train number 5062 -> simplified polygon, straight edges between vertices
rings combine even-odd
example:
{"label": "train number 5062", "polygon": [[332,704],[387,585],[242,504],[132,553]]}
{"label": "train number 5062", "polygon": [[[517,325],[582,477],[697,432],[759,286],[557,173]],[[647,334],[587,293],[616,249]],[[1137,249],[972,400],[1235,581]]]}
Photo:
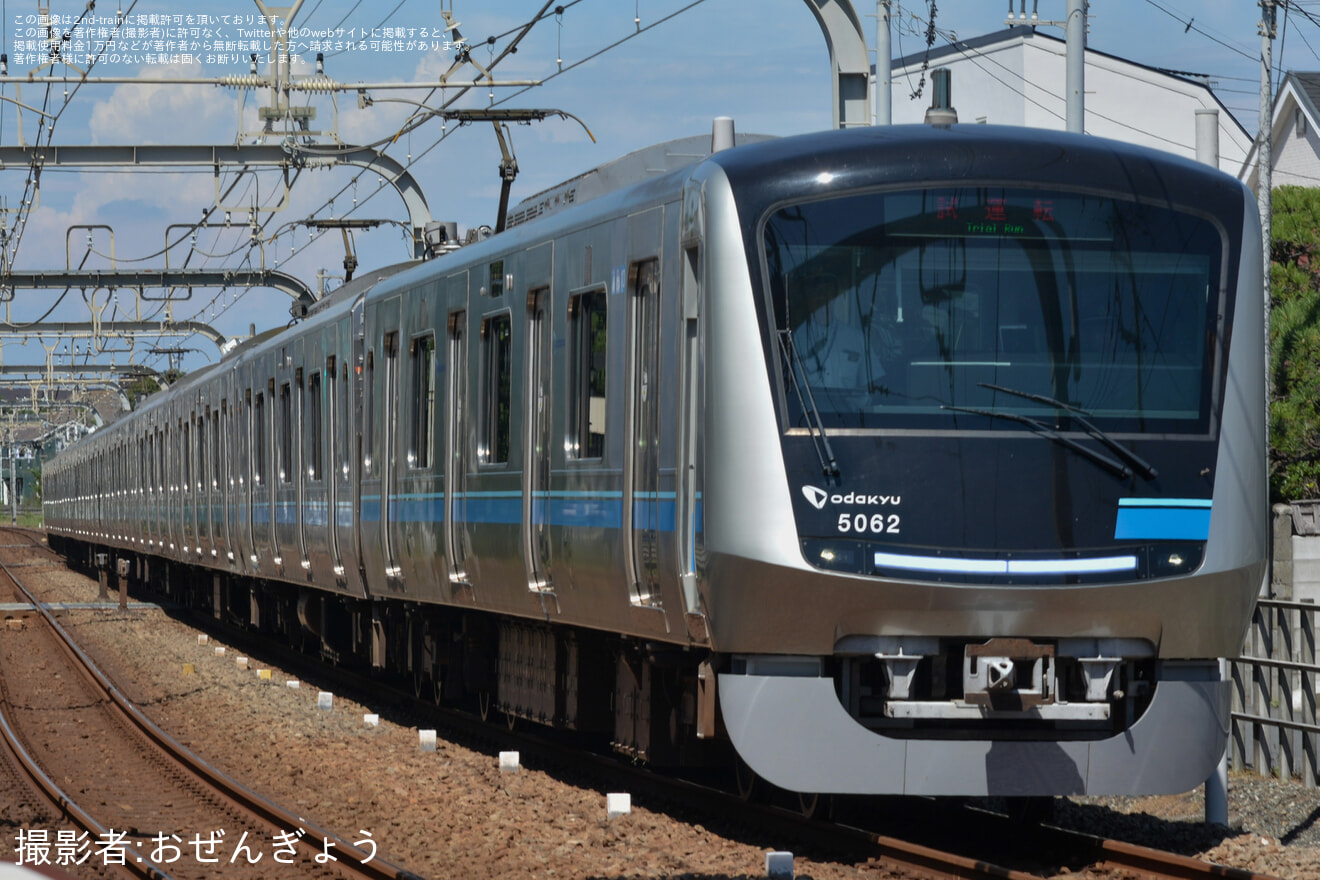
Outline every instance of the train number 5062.
{"label": "train number 5062", "polygon": [[900,516],[896,514],[885,515],[880,513],[869,515],[863,513],[853,514],[844,513],[839,515],[837,526],[839,533],[848,533],[897,534],[900,530]]}

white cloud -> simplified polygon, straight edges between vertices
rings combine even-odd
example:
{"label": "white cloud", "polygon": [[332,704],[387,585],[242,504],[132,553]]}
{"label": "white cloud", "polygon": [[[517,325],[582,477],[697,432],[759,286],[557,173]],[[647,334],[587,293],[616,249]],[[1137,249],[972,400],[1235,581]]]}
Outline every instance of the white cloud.
{"label": "white cloud", "polygon": [[[107,99],[99,100],[92,110],[89,126],[91,142],[97,144],[226,143],[234,141],[238,101],[234,94],[215,86],[185,83],[144,83],[118,85]],[[194,73],[191,68],[163,66],[141,70],[142,77],[181,79]]]}

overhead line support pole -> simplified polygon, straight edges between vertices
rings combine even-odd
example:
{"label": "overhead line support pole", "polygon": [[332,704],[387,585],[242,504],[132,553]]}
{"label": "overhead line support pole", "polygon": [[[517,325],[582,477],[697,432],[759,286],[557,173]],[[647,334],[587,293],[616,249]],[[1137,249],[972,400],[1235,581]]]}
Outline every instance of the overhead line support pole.
{"label": "overhead line support pole", "polygon": [[891,0],[877,0],[877,37],[875,85],[876,97],[876,108],[875,125],[890,125],[892,121],[892,55],[890,14]]}
{"label": "overhead line support pole", "polygon": [[1066,32],[1066,131],[1082,134],[1085,128],[1084,94],[1085,90],[1086,14],[1087,0],[1068,0]]}

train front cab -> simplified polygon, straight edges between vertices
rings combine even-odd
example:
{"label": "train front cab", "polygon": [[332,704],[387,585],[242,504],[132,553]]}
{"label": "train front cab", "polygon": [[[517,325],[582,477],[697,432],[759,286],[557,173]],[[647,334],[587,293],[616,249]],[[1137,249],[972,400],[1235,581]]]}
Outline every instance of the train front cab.
{"label": "train front cab", "polygon": [[1192,164],[1101,141],[1048,136],[1027,145],[1009,131],[967,126],[962,131],[839,135],[775,174],[777,144],[742,151],[706,182],[711,264],[722,267],[709,293],[705,596],[725,662],[718,680],[721,715],[740,757],[769,781],[795,791],[969,795],[1132,794],[1185,791],[1207,778],[1225,748],[1229,690],[1215,658],[1236,655],[1265,568],[1265,514],[1262,320],[1250,306],[1259,288],[1258,224],[1240,184]]}

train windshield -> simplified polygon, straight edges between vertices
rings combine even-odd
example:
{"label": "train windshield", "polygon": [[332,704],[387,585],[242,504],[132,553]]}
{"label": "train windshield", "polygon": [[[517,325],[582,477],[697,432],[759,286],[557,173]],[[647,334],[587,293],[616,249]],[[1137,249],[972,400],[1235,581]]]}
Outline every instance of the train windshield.
{"label": "train windshield", "polygon": [[1104,430],[1202,434],[1209,431],[1224,241],[1216,225],[1200,216],[1122,198],[1017,188],[970,186],[862,194],[792,205],[771,213],[762,232],[766,269],[784,385],[782,398],[787,428],[809,427],[817,417],[825,428],[896,428],[1013,427],[1008,419],[1019,416],[1056,423],[1066,403]]}

